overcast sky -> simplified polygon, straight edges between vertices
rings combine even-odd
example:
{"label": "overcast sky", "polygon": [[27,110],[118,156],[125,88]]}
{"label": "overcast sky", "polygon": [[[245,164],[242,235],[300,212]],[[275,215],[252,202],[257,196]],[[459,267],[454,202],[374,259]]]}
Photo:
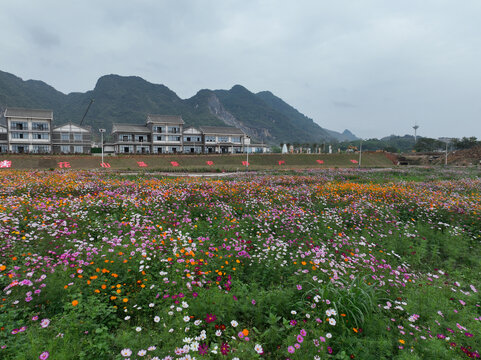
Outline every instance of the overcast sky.
{"label": "overcast sky", "polygon": [[298,0],[294,1],[274,0],[144,0],[130,1],[0,0],[0,69],[14,74],[24,79],[42,80],[65,93],[92,90],[100,76],[108,74],[137,75],[152,83],[164,84],[183,98],[189,98],[201,89],[229,89],[237,83],[254,92],[269,90],[325,128],[341,131],[347,128],[360,137],[365,138],[412,134],[415,122],[419,125],[418,135],[433,137],[481,136],[481,0],[378,0]]}

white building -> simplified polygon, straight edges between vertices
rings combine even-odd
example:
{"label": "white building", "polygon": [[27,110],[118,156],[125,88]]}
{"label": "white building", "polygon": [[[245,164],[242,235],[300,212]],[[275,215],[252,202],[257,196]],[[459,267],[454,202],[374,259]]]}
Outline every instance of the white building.
{"label": "white building", "polygon": [[201,126],[200,126],[199,128],[204,137],[204,153],[240,153],[244,152],[245,145],[251,141],[244,132],[238,128],[232,127]]}
{"label": "white building", "polygon": [[53,113],[51,110],[35,109],[13,108],[7,108],[4,114],[7,125],[7,143],[8,151],[15,153],[51,153],[51,126],[53,118]]}
{"label": "white building", "polygon": [[81,127],[72,123],[69,123],[53,128],[52,133],[52,149],[53,153],[72,154],[90,154],[92,145],[91,140],[91,130],[87,127]]}
{"label": "white building", "polygon": [[0,124],[0,153],[4,153],[7,152],[8,146],[8,134],[7,127],[2,124]]}

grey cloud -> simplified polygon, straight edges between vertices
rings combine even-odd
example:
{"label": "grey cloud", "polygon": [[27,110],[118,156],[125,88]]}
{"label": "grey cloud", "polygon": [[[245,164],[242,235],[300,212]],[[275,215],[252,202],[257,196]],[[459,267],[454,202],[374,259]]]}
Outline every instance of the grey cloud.
{"label": "grey cloud", "polygon": [[28,29],[28,33],[30,38],[36,46],[43,48],[51,48],[60,45],[61,42],[59,36],[51,32],[40,26],[32,26]]}
{"label": "grey cloud", "polygon": [[[65,92],[91,90],[98,77],[105,74],[138,75],[151,82],[164,84],[184,98],[192,96],[201,88],[229,88],[238,82],[253,91],[269,90],[326,128],[341,131],[347,128],[360,137],[379,137],[394,133],[410,133],[415,122],[421,124],[423,135],[436,137],[473,135],[481,138],[480,114],[477,99],[481,91],[481,69],[478,62],[481,57],[481,4],[480,0],[446,1],[433,0],[388,2],[381,0],[356,1],[340,0],[332,2],[313,0],[286,1],[270,0],[177,0],[141,0],[134,2],[107,0],[85,0],[81,2],[16,0],[7,2],[0,13],[2,61],[2,69],[24,78],[40,79]],[[24,32],[17,30],[20,23],[33,25]],[[45,60],[56,64],[46,67]]]}
{"label": "grey cloud", "polygon": [[342,108],[357,108],[358,106],[352,103],[344,101],[332,101],[332,103],[335,107]]}

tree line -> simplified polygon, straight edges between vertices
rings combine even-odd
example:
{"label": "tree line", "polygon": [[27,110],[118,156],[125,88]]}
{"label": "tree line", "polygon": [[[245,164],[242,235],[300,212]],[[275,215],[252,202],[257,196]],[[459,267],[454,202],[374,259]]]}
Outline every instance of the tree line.
{"label": "tree line", "polygon": [[[396,153],[411,152],[436,152],[445,151],[447,146],[448,151],[460,150],[472,148],[477,146],[481,146],[481,142],[475,137],[450,138],[442,139],[437,139],[417,136],[416,142],[412,135],[398,136],[393,135],[382,139],[375,138],[362,140],[362,151],[384,151]],[[287,143],[288,149],[291,145],[296,149],[311,149],[311,152],[328,152],[329,145],[331,146],[333,153],[339,151],[343,152],[350,151],[359,151],[361,146],[361,140],[341,142],[337,141],[326,141],[319,143]],[[279,146],[272,146],[273,152],[281,152],[282,144]]]}

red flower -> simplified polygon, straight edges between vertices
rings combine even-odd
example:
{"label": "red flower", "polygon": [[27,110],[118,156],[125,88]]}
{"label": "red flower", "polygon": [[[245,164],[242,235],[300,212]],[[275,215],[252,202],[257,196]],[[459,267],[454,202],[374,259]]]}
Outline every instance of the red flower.
{"label": "red flower", "polygon": [[220,350],[223,355],[227,355],[229,351],[230,348],[228,344],[227,343],[223,343],[221,346]]}

